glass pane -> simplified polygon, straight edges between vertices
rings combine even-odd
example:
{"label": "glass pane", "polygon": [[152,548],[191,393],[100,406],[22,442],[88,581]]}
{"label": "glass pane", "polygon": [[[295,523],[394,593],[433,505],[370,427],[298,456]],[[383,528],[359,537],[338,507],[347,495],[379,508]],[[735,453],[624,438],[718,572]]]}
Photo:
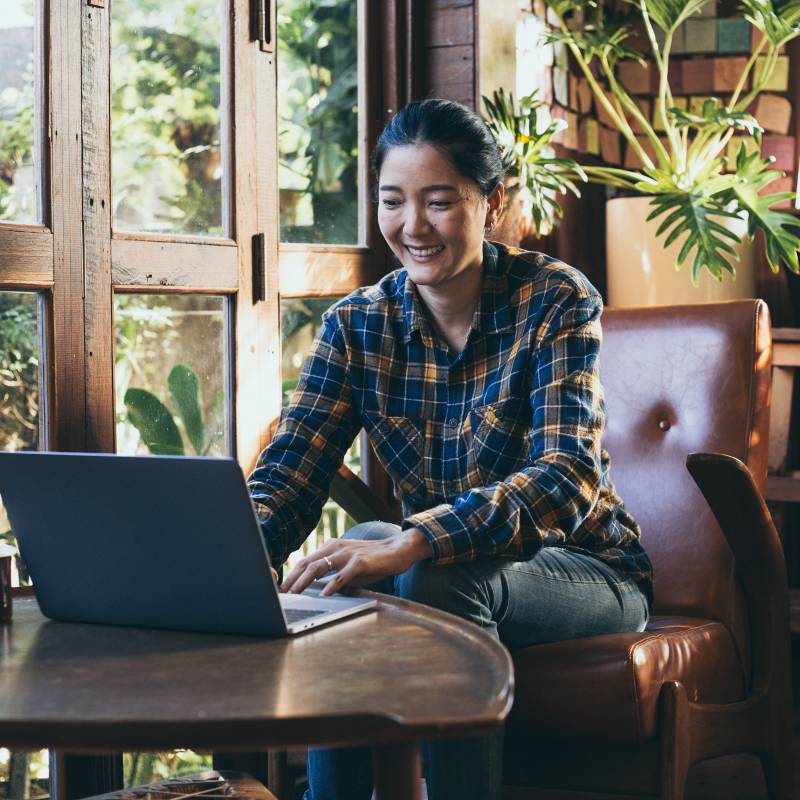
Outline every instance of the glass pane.
{"label": "glass pane", "polygon": [[223,159],[221,107],[221,49],[227,29],[225,0],[177,0],[168,4],[158,0],[114,0],[112,22],[112,187],[115,229],[175,234],[216,235],[224,234],[223,209]]}
{"label": "glass pane", "polygon": [[358,37],[356,0],[278,0],[278,77],[280,228],[282,242],[353,244],[359,243],[358,168]]}
{"label": "glass pane", "polygon": [[[36,450],[39,444],[40,372],[38,297],[36,293],[2,291],[0,298],[0,450]],[[5,509],[0,500],[0,541],[14,545],[15,541]],[[12,565],[12,585],[30,584],[24,565],[17,556]]]}
{"label": "glass pane", "polygon": [[38,223],[35,129],[36,88],[38,67],[36,62],[34,0],[4,0],[2,16],[0,20],[0,220],[21,223]]}
{"label": "glass pane", "polygon": [[[282,382],[284,406],[288,403],[297,385],[303,362],[320,327],[322,313],[334,303],[336,298],[326,297],[283,300],[281,304]],[[324,505],[321,518],[316,529],[305,541],[302,548],[290,556],[288,563],[290,568],[303,556],[315,550],[330,538],[337,538],[356,523],[339,505],[329,499]],[[345,456],[344,463],[357,475],[361,476],[361,453],[360,438],[358,436]]]}
{"label": "glass pane", "polygon": [[229,361],[227,349],[227,301],[221,296],[118,294],[115,298],[115,376],[117,452],[123,454],[148,454],[225,456],[230,454],[229,427]]}
{"label": "glass pane", "polygon": [[212,758],[210,754],[201,755],[189,750],[178,750],[164,753],[123,753],[123,767],[124,787],[130,787],[151,784],[165,779],[197,773],[212,769]]}
{"label": "glass pane", "polygon": [[42,800],[49,797],[49,758],[47,750],[30,753],[12,752],[5,748],[0,748],[0,781],[4,786],[5,792],[3,796],[11,800]]}

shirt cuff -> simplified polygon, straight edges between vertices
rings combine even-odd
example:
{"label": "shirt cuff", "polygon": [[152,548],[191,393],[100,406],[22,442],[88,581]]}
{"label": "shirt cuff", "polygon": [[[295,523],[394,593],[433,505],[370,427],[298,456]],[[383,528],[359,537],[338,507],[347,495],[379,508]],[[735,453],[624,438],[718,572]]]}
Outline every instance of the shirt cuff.
{"label": "shirt cuff", "polygon": [[461,538],[468,542],[469,538],[468,533],[462,521],[454,511],[453,506],[448,504],[443,504],[433,508],[413,515],[403,520],[401,524],[402,531],[414,528],[420,530],[430,543],[433,552],[432,563],[445,564],[457,561],[460,555],[455,545],[456,538]]}

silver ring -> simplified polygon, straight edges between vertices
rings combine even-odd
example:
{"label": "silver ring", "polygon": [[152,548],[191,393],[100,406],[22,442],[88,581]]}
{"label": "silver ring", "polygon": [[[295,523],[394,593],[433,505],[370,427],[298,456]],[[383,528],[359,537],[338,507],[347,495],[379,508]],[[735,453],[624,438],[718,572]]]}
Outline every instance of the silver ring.
{"label": "silver ring", "polygon": [[328,556],[323,556],[323,559],[326,563],[328,567],[329,571],[335,571],[335,568],[331,560]]}

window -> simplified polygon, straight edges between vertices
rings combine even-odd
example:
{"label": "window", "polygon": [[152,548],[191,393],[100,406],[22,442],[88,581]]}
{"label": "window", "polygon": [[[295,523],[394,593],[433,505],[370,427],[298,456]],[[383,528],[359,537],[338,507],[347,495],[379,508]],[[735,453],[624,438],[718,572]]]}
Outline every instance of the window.
{"label": "window", "polygon": [[[280,306],[306,297],[331,299],[378,278],[386,267],[368,202],[367,147],[382,123],[382,109],[397,107],[397,94],[386,95],[402,56],[391,35],[397,21],[387,8],[361,0],[267,2],[273,18],[262,32],[252,30],[250,0],[84,0],[4,0],[0,29],[0,374],[5,398],[0,419],[0,447],[82,451],[234,455],[246,471],[252,467],[281,408]],[[46,781],[45,768],[28,759],[25,769],[31,781]],[[0,768],[19,774],[21,761],[0,752]],[[145,760],[131,758],[129,773],[137,779],[147,772]],[[315,32],[306,44],[287,27],[296,23]],[[278,73],[294,88],[278,104]],[[0,535],[14,537],[0,510]],[[367,70],[367,61],[381,57],[384,70]],[[19,564],[18,582],[25,583],[24,565]],[[391,13],[405,19],[401,4]]]}

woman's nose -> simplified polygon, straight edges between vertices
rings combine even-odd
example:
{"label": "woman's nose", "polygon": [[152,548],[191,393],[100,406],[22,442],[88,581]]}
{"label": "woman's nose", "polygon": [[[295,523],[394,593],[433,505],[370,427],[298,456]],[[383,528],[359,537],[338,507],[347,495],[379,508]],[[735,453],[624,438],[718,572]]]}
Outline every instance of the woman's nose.
{"label": "woman's nose", "polygon": [[427,232],[430,228],[430,224],[423,208],[418,208],[412,204],[408,204],[406,215],[404,221],[404,232],[406,235],[413,236],[418,234]]}

